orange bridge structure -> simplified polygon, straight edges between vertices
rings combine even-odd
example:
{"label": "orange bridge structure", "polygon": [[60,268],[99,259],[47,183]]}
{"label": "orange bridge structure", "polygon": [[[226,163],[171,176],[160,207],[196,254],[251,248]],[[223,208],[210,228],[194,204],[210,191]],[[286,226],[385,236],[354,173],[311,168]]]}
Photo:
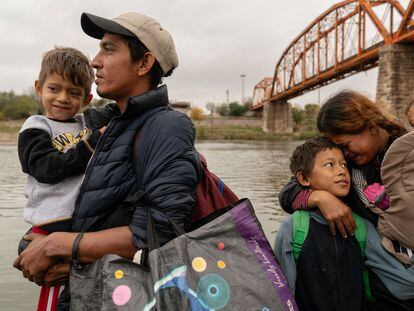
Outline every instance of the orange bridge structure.
{"label": "orange bridge structure", "polygon": [[273,78],[265,78],[255,86],[253,94],[253,110],[263,110],[264,121],[263,130],[270,132],[292,132],[291,106],[288,100],[307,92],[354,74],[379,66],[378,75],[376,101],[387,114],[403,120],[406,106],[414,93],[414,0],[399,1],[395,0],[346,0],[333,6],[318,17],[301,33],[297,36],[285,50],[276,64]]}

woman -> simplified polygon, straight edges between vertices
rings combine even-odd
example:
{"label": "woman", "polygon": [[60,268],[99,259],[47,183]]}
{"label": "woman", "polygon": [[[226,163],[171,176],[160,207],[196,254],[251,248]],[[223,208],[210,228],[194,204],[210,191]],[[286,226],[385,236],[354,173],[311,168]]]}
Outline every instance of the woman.
{"label": "woman", "polygon": [[[405,128],[385,117],[374,103],[366,97],[358,93],[350,91],[342,91],[329,99],[321,108],[318,115],[317,122],[318,130],[326,137],[341,147],[345,153],[351,173],[357,169],[361,174],[368,185],[376,183],[382,184],[380,172],[381,163],[385,153],[394,140],[406,133]],[[335,234],[335,226],[344,238],[355,231],[355,225],[350,208],[332,194],[322,190],[313,190],[302,188],[293,178],[281,192],[279,197],[280,205],[286,212],[291,213],[297,209],[318,208],[328,221],[332,233]],[[394,296],[387,288],[392,288],[394,279],[385,285],[377,276],[371,273],[371,289],[376,300],[370,303],[371,310],[414,310],[414,299],[402,300]],[[378,216],[366,207],[361,197],[361,193],[353,182],[347,202],[354,212],[370,221],[377,227]]]}

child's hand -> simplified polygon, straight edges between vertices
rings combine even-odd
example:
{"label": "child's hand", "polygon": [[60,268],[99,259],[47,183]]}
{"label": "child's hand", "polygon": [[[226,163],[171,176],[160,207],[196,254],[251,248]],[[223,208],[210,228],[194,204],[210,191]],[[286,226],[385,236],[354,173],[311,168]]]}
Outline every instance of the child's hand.
{"label": "child's hand", "polygon": [[105,126],[99,129],[99,130],[101,133],[102,135],[104,133],[107,127]]}
{"label": "child's hand", "polygon": [[337,227],[343,237],[343,238],[347,238],[347,233],[352,235],[356,229],[356,225],[352,215],[352,212],[350,208],[335,196],[328,192],[323,190],[314,190],[310,196],[308,202],[308,206],[313,207],[318,207],[322,214],[328,222],[329,227],[332,234],[335,235],[336,231],[335,226]]}

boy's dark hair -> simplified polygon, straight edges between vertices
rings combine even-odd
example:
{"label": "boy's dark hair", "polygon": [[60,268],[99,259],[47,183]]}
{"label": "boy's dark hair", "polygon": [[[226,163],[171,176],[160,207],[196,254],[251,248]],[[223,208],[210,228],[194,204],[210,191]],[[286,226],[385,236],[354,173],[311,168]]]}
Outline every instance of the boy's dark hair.
{"label": "boy's dark hair", "polygon": [[83,88],[86,96],[91,93],[91,86],[95,76],[93,70],[90,66],[90,59],[77,49],[66,47],[56,47],[53,49],[43,54],[41,66],[38,79],[39,81],[39,85],[42,87],[48,75],[50,75],[55,73],[65,79],[72,81],[72,83]]}
{"label": "boy's dark hair", "polygon": [[324,150],[334,148],[341,149],[332,142],[326,138],[321,136],[321,137],[314,138],[306,140],[304,143],[296,147],[290,159],[290,167],[291,171],[295,177],[298,172],[302,172],[305,177],[309,177],[314,166],[315,160],[317,153]]}
{"label": "boy's dark hair", "polygon": [[[134,37],[123,36],[130,50],[131,60],[134,64],[135,63],[140,60],[149,50],[141,41]],[[154,89],[161,83],[162,77],[166,77],[172,75],[173,69],[168,72],[164,74],[162,69],[157,60],[154,64],[149,72],[151,88]]]}

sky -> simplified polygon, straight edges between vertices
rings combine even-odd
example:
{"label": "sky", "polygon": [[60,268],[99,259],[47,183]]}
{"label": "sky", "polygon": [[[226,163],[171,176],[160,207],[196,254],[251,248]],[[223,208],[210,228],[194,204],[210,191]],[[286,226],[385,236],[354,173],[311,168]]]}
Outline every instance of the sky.
{"label": "sky", "polygon": [[[226,101],[226,90],[229,90],[229,101],[240,101],[242,94],[242,87],[244,79],[244,96],[252,96],[254,85],[267,76],[273,76],[274,68],[283,51],[297,35],[301,32],[318,16],[340,0],[238,0],[82,0],[68,0],[64,1],[50,0],[1,0],[0,8],[0,91],[14,91],[19,94],[30,89],[39,72],[42,53],[56,46],[76,47],[92,58],[97,53],[99,41],[84,34],[80,25],[80,18],[82,11],[108,18],[112,18],[129,11],[136,11],[155,18],[171,33],[174,39],[180,63],[172,76],[165,79],[171,100],[186,101],[201,107],[208,102],[219,104]],[[373,98],[376,90],[377,69],[373,69],[341,81],[291,100],[293,104],[321,103],[333,93],[345,88],[349,88],[360,91]]]}

